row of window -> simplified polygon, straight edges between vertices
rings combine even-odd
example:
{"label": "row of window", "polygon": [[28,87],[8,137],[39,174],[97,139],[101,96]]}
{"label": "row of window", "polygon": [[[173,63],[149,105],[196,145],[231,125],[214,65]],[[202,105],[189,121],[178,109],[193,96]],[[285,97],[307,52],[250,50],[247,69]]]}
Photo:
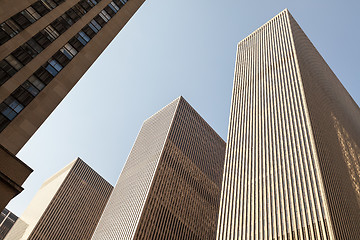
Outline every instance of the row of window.
{"label": "row of window", "polygon": [[28,63],[54,41],[63,33],[69,28],[97,4],[100,0],[81,0],[75,5],[59,17],[38,33],[28,41],[14,51],[4,59],[0,63],[0,86],[4,83],[14,75],[18,71],[24,66]]}
{"label": "row of window", "polygon": [[[77,54],[115,14],[126,2],[125,0],[114,0],[108,5],[78,33],[72,38],[28,79],[0,104],[0,132],[34,99],[45,86],[49,84],[52,80]],[[111,8],[113,12],[112,14],[108,14],[106,9]]]}
{"label": "row of window", "polygon": [[0,24],[0,46],[6,42],[23,30],[55,8],[66,0],[41,0],[34,3],[30,6],[22,11],[16,14],[4,22]]}

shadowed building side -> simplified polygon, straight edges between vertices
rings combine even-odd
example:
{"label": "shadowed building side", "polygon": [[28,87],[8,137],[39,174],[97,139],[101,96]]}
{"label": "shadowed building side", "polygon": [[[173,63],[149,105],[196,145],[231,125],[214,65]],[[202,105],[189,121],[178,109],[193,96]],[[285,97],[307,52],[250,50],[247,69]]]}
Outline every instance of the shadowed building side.
{"label": "shadowed building side", "polygon": [[[225,143],[215,132],[183,98],[179,98],[145,121],[107,206],[93,237],[94,240],[117,239],[214,239],[216,232],[216,224],[220,194],[220,188],[225,149]],[[131,207],[130,203],[140,205],[140,208]],[[141,156],[136,153],[146,152]],[[144,187],[139,192],[139,185]],[[157,163],[148,165],[149,161]],[[128,180],[130,176],[133,181]]]}

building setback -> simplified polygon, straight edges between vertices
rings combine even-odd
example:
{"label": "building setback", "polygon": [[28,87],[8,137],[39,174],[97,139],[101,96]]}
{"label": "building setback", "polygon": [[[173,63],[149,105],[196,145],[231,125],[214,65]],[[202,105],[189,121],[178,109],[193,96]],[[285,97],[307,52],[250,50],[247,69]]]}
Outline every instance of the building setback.
{"label": "building setback", "polygon": [[14,224],[18,218],[18,217],[7,209],[6,208],[1,212],[0,217],[0,240],[3,240]]}
{"label": "building setback", "polygon": [[10,199],[22,191],[21,186],[32,170],[21,161],[15,157],[18,152],[62,100],[139,8],[145,0],[3,0],[0,5],[0,162],[0,209],[4,208]]}
{"label": "building setback", "polygon": [[215,239],[216,227],[225,149],[225,143],[216,133],[183,98],[179,97],[144,122],[116,185],[93,236],[93,240],[128,239]]}
{"label": "building setback", "polygon": [[62,240],[83,240],[90,239],[94,231],[109,198],[113,187],[97,173],[79,158],[78,158],[44,182],[40,189],[22,215],[17,221],[6,237],[5,240],[47,240],[51,239]]}
{"label": "building setback", "polygon": [[284,10],[238,44],[228,137],[218,225],[217,239],[360,239],[360,112],[359,108],[290,14],[288,10]]}

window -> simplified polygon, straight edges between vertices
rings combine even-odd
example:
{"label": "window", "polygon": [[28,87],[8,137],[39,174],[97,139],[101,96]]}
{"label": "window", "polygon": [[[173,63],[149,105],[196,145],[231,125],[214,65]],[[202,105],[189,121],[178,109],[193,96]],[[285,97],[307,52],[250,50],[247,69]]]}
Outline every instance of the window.
{"label": "window", "polygon": [[27,42],[28,46],[29,46],[36,52],[38,53],[36,55],[42,51],[43,49],[35,40],[31,39]]}
{"label": "window", "polygon": [[[10,95],[15,98],[19,104],[20,106],[21,104],[22,108],[20,111],[31,102],[34,97],[31,93],[21,86],[20,86]],[[16,111],[15,108],[14,111]]]}
{"label": "window", "polygon": [[12,20],[17,23],[17,25],[21,27],[23,29],[24,29],[30,25],[31,25],[32,21],[31,23],[21,12],[19,13],[18,13],[12,17]]}
{"label": "window", "polygon": [[89,25],[91,24],[92,25],[99,31],[102,27],[96,22],[97,21],[93,19],[93,21],[92,19]]}
{"label": "window", "polygon": [[80,20],[80,16],[72,9],[74,8],[70,8],[69,10],[65,12],[68,16],[70,18],[74,21],[72,22],[76,22],[79,18]]}
{"label": "window", "polygon": [[72,45],[68,43],[66,44],[65,44],[63,48],[64,50],[63,54],[64,53],[66,55],[64,52],[70,52],[68,53],[73,56],[70,58],[68,59],[70,59],[77,54],[77,52],[75,48],[71,46]]}
{"label": "window", "polygon": [[17,114],[16,112],[7,105],[5,103],[1,103],[0,106],[0,110],[2,114],[3,115],[9,120],[10,120],[14,119]]}
{"label": "window", "polygon": [[108,3],[108,5],[115,13],[119,11],[117,10],[121,9],[112,1],[112,3],[111,1],[109,5]]}
{"label": "window", "polygon": [[[10,123],[10,120],[4,116],[5,115],[0,114],[0,132],[4,130],[6,126]],[[4,104],[1,104],[0,107],[0,112],[2,112],[2,110],[1,110],[3,105],[6,107],[6,105]]]}
{"label": "window", "polygon": [[0,83],[2,84],[8,79],[16,73],[16,71],[9,63],[4,60],[3,60],[1,61],[0,62],[0,68],[3,72],[2,71],[1,76]]}
{"label": "window", "polygon": [[86,25],[82,30],[89,38],[93,38],[96,34],[97,30],[96,32],[92,30],[92,28],[88,25]]}
{"label": "window", "polygon": [[39,80],[45,84],[47,84],[53,79],[53,75],[50,74],[44,67],[40,67],[34,74]]}
{"label": "window", "polygon": [[96,5],[98,3],[94,0],[87,0],[87,3],[92,6],[92,7]]}
{"label": "window", "polygon": [[62,68],[63,68],[59,62],[52,58],[48,60],[48,63],[58,72],[62,70]]}
{"label": "window", "polygon": [[82,31],[80,31],[77,36],[77,39],[84,45],[86,45],[90,40],[89,36],[88,36]]}
{"label": "window", "polygon": [[[12,55],[24,65],[25,65],[31,61],[32,60],[32,56],[21,47],[18,48],[14,51],[13,51],[11,55]],[[26,45],[25,43],[24,45]]]}
{"label": "window", "polygon": [[57,7],[57,4],[55,3],[51,0],[41,0],[44,5],[50,10],[51,10]]}
{"label": "window", "polygon": [[17,101],[14,97],[10,96],[9,97],[5,99],[4,103],[8,106],[16,113],[22,112],[21,111],[24,107],[21,103]]}
{"label": "window", "polygon": [[50,36],[51,41],[53,41],[57,38],[59,37],[59,33],[51,26],[50,25],[48,26],[43,30],[47,33],[49,39]]}
{"label": "window", "polygon": [[37,43],[44,49],[51,44],[51,41],[46,37],[47,35],[45,31],[43,30],[37,34],[33,37],[34,41],[35,39]]}
{"label": "window", "polygon": [[99,14],[101,18],[103,18],[104,21],[107,22],[111,19],[111,16],[104,10],[102,10]]}
{"label": "window", "polygon": [[74,22],[66,13],[61,16],[70,26],[74,24]]}
{"label": "window", "polygon": [[44,68],[54,77],[58,74],[58,70],[57,72],[55,68],[54,70],[54,67],[49,64]]}
{"label": "window", "polygon": [[40,91],[27,80],[27,81],[24,82],[21,86],[28,91],[31,95],[35,97]]}
{"label": "window", "polygon": [[68,57],[59,50],[59,51],[54,54],[53,57],[58,63],[60,63],[61,66],[65,67],[70,61]]}
{"label": "window", "polygon": [[77,4],[72,8],[80,17],[86,14],[88,12],[82,8],[79,4]]}
{"label": "window", "polygon": [[122,1],[118,0],[113,0],[113,1],[120,9],[124,4]]}
{"label": "window", "polygon": [[91,10],[92,7],[91,6],[87,1],[83,0],[82,0],[78,3],[83,9],[85,9],[87,13],[90,9]]}
{"label": "window", "polygon": [[42,17],[35,11],[35,9],[30,6],[31,7],[29,7],[25,10],[23,11],[25,12],[29,15],[34,19],[35,19],[35,21],[39,19],[40,18]]}
{"label": "window", "polygon": [[41,16],[42,16],[46,15],[49,11],[50,10],[46,7],[45,6],[42,2],[38,1],[31,5],[31,7]]}
{"label": "window", "polygon": [[96,18],[94,18],[98,24],[102,27],[105,26],[105,25],[107,21],[105,21],[103,17],[100,16],[100,14],[96,16],[94,17]]}
{"label": "window", "polygon": [[14,69],[19,70],[24,66],[16,59],[11,55],[8,56],[5,59]]}
{"label": "window", "polygon": [[76,36],[69,40],[69,42],[77,51],[77,52],[81,50],[84,46],[78,39],[77,36],[79,35],[76,35]]}
{"label": "window", "polygon": [[112,18],[114,16],[116,12],[113,11],[109,6],[109,5],[104,8],[104,9]]}
{"label": "window", "polygon": [[61,34],[65,32],[70,26],[62,17],[59,17],[50,24],[55,30]]}
{"label": "window", "polygon": [[11,37],[14,37],[20,30],[21,32],[21,29],[13,20],[9,19],[8,20],[1,24],[2,29]]}
{"label": "window", "polygon": [[6,42],[10,39],[12,38],[3,30],[2,26],[0,26],[0,45],[4,44]]}
{"label": "window", "polygon": [[29,82],[39,90],[42,90],[45,86],[46,85],[39,80],[39,79],[32,75],[28,80]]}

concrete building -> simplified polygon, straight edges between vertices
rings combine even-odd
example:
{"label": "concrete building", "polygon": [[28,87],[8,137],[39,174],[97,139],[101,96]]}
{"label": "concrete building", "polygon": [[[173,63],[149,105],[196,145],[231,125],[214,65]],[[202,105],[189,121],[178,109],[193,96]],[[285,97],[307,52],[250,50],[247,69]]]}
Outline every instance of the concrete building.
{"label": "concrete building", "polygon": [[139,8],[145,0],[22,0],[3,0],[0,4],[0,158],[0,209],[4,208],[10,199],[23,190],[21,186],[32,170],[21,161],[15,157],[18,152],[62,100]]}
{"label": "concrete building", "polygon": [[225,164],[218,226],[217,239],[360,239],[360,112],[359,108],[291,15],[288,10],[284,10],[238,44]]}
{"label": "concrete building", "polygon": [[93,240],[129,239],[214,239],[216,234],[216,228],[225,150],[225,143],[216,133],[183,98],[179,97],[144,122],[116,185],[93,236]]}
{"label": "concrete building", "polygon": [[0,240],[3,240],[14,224],[18,218],[18,217],[7,209],[5,208],[0,214]]}
{"label": "concrete building", "polygon": [[79,158],[78,158],[44,182],[40,189],[24,212],[7,235],[6,240],[47,240],[51,239],[62,240],[83,240],[90,239],[100,218],[112,191],[113,187],[89,166]]}

